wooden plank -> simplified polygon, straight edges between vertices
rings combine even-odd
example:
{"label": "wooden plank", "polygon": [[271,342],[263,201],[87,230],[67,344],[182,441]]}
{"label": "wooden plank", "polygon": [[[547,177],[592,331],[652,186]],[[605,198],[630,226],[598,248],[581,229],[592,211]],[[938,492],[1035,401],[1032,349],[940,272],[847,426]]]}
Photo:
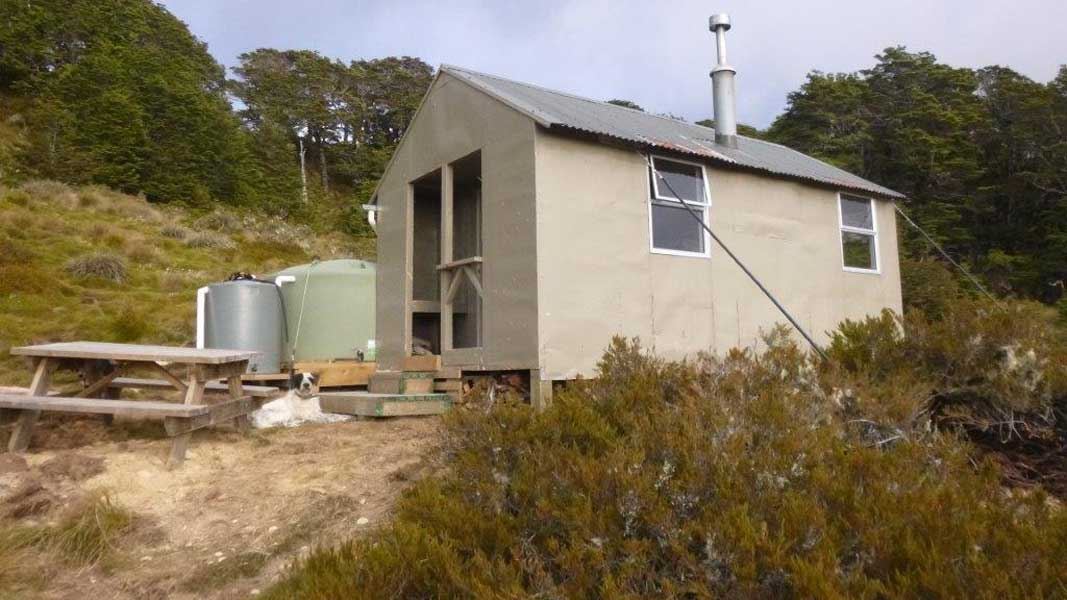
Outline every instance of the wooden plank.
{"label": "wooden plank", "polygon": [[243,381],[248,381],[259,382],[270,381],[270,382],[287,380],[291,376],[287,373],[245,373],[241,375]]}
{"label": "wooden plank", "polygon": [[[115,388],[147,389],[160,390],[173,390],[174,386],[169,382],[162,380],[134,378],[117,378],[109,384]],[[242,385],[244,394],[257,398],[267,398],[281,393],[281,388],[270,386]],[[216,382],[207,382],[205,386],[205,392],[229,392],[228,385]],[[183,384],[183,388],[188,387]]]}
{"label": "wooden plank", "polygon": [[93,397],[99,392],[109,387],[110,383],[120,375],[121,375],[124,369],[122,364],[109,373],[102,376],[77,394],[76,397],[85,398]]}
{"label": "wooden plank", "polygon": [[460,267],[464,267],[470,265],[474,265],[483,263],[483,257],[479,256],[473,256],[461,259],[437,265],[437,270],[453,270]]}
{"label": "wooden plank", "polygon": [[441,309],[440,306],[440,302],[423,300],[413,300],[411,304],[411,309],[413,313],[439,313]]}
{"label": "wooden plank", "polygon": [[[13,453],[25,451],[28,447],[37,421],[40,414],[40,409],[21,409],[17,422],[9,440],[8,450]],[[56,363],[51,358],[41,358],[36,361],[34,376],[26,396],[35,397],[42,397],[46,396],[51,379],[51,375]],[[5,407],[9,408],[24,408],[22,407]]]}
{"label": "wooden plank", "polygon": [[186,384],[162,365],[158,363],[152,363],[153,366],[164,378],[168,382],[176,389],[185,392],[187,387]]}
{"label": "wooden plank", "polygon": [[202,405],[186,405],[169,402],[50,396],[33,396],[17,394],[0,394],[0,408],[36,411],[61,412],[81,414],[108,414],[125,417],[138,418],[192,417],[210,412],[210,406]]}
{"label": "wooden plank", "polygon": [[441,366],[435,374],[435,379],[458,379],[462,377],[462,370],[458,367]]}
{"label": "wooden plank", "polygon": [[323,411],[332,413],[374,417],[431,415],[442,414],[450,409],[452,405],[451,398],[444,394],[397,395],[387,394],[374,394],[363,392],[337,392],[320,394],[319,401]]}
{"label": "wooden plank", "polygon": [[299,361],[294,364],[294,371],[298,373],[307,372],[314,374],[317,378],[319,387],[350,386],[368,385],[371,378],[377,371],[377,362],[340,361]]}
{"label": "wooden plank", "polygon": [[459,379],[450,379],[448,380],[439,380],[434,382],[434,391],[441,392],[462,391],[463,387],[463,381]]}
{"label": "wooden plank", "polygon": [[377,394],[424,394],[433,392],[433,373],[425,372],[380,372],[370,379],[368,386],[368,391]]}
{"label": "wooden plank", "polygon": [[478,277],[472,267],[463,267],[462,270],[469,280],[479,297],[484,297],[484,293]]}
{"label": "wooden plank", "polygon": [[[454,221],[454,171],[452,165],[445,163],[441,169],[441,201],[439,234],[440,240],[439,259],[443,265],[450,263],[453,259]],[[453,345],[453,313],[452,300],[455,293],[454,289],[459,278],[454,272],[447,270],[439,270],[439,298],[441,305],[439,320],[439,341],[440,351],[450,350]],[[413,345],[409,342],[403,351],[410,356]]]}
{"label": "wooden plank", "polygon": [[114,360],[120,361],[161,362],[191,364],[223,364],[249,360],[259,354],[258,352],[237,350],[217,349],[204,349],[164,346],[81,341],[76,341],[10,348],[10,354],[15,355],[40,357]]}
{"label": "wooden plank", "polygon": [[441,367],[441,355],[421,355],[406,357],[403,360],[402,369],[405,371],[438,371]]}
{"label": "wooden plank", "polygon": [[446,291],[445,291],[443,304],[451,309],[455,296],[458,292],[459,286],[462,280],[462,273],[458,272],[452,272],[444,279],[449,281]]}
{"label": "wooden plank", "polygon": [[209,409],[206,413],[187,418],[171,417],[164,419],[164,426],[168,435],[177,437],[188,434],[195,430],[212,426],[227,422],[248,414],[256,410],[257,404],[250,396],[234,400],[230,400],[203,407]]}

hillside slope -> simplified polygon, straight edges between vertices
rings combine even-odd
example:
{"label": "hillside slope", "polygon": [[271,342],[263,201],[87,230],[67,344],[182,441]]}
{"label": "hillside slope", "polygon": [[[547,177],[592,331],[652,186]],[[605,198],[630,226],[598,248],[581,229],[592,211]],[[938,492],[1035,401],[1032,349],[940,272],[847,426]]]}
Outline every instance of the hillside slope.
{"label": "hillside slope", "polygon": [[340,257],[372,258],[373,240],[334,233],[319,236],[309,228],[251,214],[193,211],[178,206],[150,204],[142,198],[121,194],[99,186],[72,188],[56,182],[36,181],[13,188],[0,188],[0,385],[25,385],[29,374],[21,359],[9,356],[8,348],[22,344],[83,339],[102,341],[157,343],[183,345],[194,341],[195,289],[237,271],[260,273],[312,260]]}

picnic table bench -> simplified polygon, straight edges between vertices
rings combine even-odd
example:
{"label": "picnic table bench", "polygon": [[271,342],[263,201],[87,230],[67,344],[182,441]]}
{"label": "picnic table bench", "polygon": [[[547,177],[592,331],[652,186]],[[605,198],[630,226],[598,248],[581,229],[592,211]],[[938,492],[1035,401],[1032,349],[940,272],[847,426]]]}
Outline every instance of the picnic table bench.
{"label": "picnic table bench", "polygon": [[[243,386],[241,378],[255,352],[95,342],[69,342],[11,348],[10,354],[29,357],[33,364],[33,377],[28,394],[0,394],[0,410],[15,415],[17,422],[9,442],[9,452],[21,452],[27,448],[40,413],[44,411],[156,419],[162,420],[167,434],[174,437],[167,465],[174,468],[183,462],[192,431],[225,422],[233,422],[241,432],[249,429],[248,415],[258,407],[259,403],[277,393],[279,389],[263,386]],[[161,390],[175,389],[185,394],[183,403],[119,399],[120,390],[130,388]],[[79,370],[82,375],[83,387],[72,394],[50,395],[48,391],[52,373],[59,369]],[[122,376],[132,368],[151,368],[164,379],[142,379]],[[204,401],[206,391],[228,393],[229,399],[208,405]],[[172,364],[185,367],[184,378],[172,371]]]}

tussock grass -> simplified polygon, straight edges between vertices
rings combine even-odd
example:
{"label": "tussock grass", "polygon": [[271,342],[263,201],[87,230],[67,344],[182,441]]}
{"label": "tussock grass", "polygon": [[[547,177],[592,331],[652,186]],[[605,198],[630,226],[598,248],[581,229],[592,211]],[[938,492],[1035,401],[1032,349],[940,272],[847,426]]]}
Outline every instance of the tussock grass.
{"label": "tussock grass", "polygon": [[134,514],[113,502],[107,492],[97,492],[73,507],[57,526],[47,530],[38,542],[53,550],[73,564],[85,566],[95,564],[115,552],[122,537],[132,531],[134,524]]}
{"label": "tussock grass", "polygon": [[123,284],[127,279],[127,267],[124,259],[112,253],[99,252],[70,260],[66,265],[66,272],[77,279],[96,278]]}
{"label": "tussock grass", "polygon": [[241,230],[242,227],[240,219],[229,213],[217,211],[203,216],[195,221],[194,228],[198,230],[208,230],[227,233],[235,233]]}
{"label": "tussock grass", "polygon": [[194,233],[185,239],[185,244],[187,247],[201,249],[230,249],[235,247],[236,245],[230,237],[223,234],[207,231]]}
{"label": "tussock grass", "polygon": [[163,237],[178,240],[185,240],[191,232],[185,227],[175,223],[169,223],[162,226],[159,231]]}
{"label": "tussock grass", "polygon": [[60,182],[48,180],[33,180],[22,184],[18,190],[39,201],[55,204],[68,208],[75,208],[78,204],[78,194],[68,185]]}
{"label": "tussock grass", "polygon": [[0,565],[11,556],[30,549],[52,553],[70,564],[78,566],[91,566],[113,557],[118,553],[121,539],[132,531],[135,525],[135,515],[114,502],[106,491],[96,490],[72,505],[55,525],[30,526],[12,525],[0,528]]}

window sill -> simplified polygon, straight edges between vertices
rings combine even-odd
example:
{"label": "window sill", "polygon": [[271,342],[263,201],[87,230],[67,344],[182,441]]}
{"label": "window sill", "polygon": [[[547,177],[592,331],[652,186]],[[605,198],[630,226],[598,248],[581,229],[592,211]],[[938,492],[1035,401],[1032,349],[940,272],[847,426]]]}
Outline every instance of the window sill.
{"label": "window sill", "polygon": [[705,252],[705,253],[690,252],[686,251],[653,248],[649,251],[653,254],[684,257],[697,258],[710,258],[710,254]]}
{"label": "window sill", "polygon": [[865,274],[872,275],[880,275],[881,273],[880,269],[867,269],[845,266],[847,267],[843,267],[843,271],[851,273]]}

